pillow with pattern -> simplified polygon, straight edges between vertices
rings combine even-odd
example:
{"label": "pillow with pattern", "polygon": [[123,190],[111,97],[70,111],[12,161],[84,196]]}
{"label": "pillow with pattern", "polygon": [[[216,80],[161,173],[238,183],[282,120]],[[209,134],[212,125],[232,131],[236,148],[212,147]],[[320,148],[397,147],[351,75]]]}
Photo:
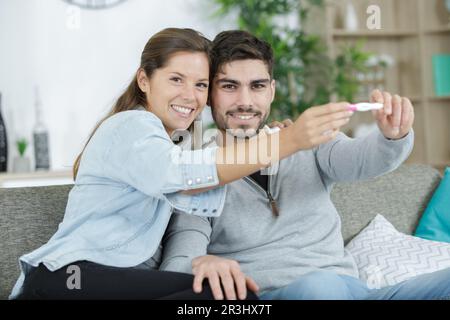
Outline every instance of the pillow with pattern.
{"label": "pillow with pattern", "polygon": [[404,234],[396,230],[394,226],[381,215],[378,214],[370,223],[370,224],[349,242],[346,248],[353,256],[358,267],[360,275],[360,279],[366,282],[369,288],[380,288],[393,285],[419,275],[441,270],[450,267],[450,244],[442,242],[428,240]]}

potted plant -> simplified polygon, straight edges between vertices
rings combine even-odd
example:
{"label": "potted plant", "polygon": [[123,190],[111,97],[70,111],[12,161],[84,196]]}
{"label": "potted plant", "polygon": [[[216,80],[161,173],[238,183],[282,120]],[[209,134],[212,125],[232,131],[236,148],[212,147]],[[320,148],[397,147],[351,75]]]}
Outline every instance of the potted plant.
{"label": "potted plant", "polygon": [[30,172],[31,168],[30,160],[25,154],[28,145],[28,141],[24,138],[22,138],[18,140],[17,139],[16,143],[19,155],[14,157],[13,166],[13,172],[20,173],[26,172]]}

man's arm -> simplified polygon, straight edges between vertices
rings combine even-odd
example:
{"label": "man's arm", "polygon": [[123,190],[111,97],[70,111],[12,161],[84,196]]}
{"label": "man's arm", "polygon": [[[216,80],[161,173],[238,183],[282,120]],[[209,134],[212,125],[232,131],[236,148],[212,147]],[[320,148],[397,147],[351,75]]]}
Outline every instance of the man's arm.
{"label": "man's arm", "polygon": [[414,142],[414,133],[412,129],[405,137],[397,140],[390,140],[383,135],[377,127],[376,129],[364,137],[353,139],[348,137],[341,132],[334,141],[320,146],[316,150],[316,159],[322,173],[330,180],[335,182],[363,180],[376,177],[394,170],[406,160],[412,151]]}
{"label": "man's arm", "polygon": [[160,270],[187,273],[192,274],[192,260],[196,257],[206,255],[208,246],[210,241],[210,236],[212,231],[211,224],[208,218],[199,216],[191,215],[175,211],[172,215],[171,219],[165,233],[163,240],[163,255],[162,262],[160,266]]}
{"label": "man's arm", "polygon": [[163,260],[159,270],[189,273],[194,273],[193,291],[198,293],[202,291],[202,284],[204,279],[207,278],[212,292],[215,299],[221,300],[225,297],[230,300],[241,299],[245,299],[247,295],[247,288],[257,293],[258,287],[254,280],[244,274],[240,269],[239,262],[232,260],[210,255],[207,255],[207,248],[210,241],[210,237],[212,230],[211,223],[208,218],[180,213],[174,213],[172,217],[163,240]]}
{"label": "man's arm", "polygon": [[351,139],[341,133],[337,136],[335,140],[319,146],[315,150],[317,162],[325,177],[332,181],[352,181],[373,178],[396,169],[399,165],[407,159],[413,149],[414,139],[414,133],[412,127],[414,120],[414,109],[409,99],[374,89],[370,99],[375,102],[383,103],[383,109],[371,111],[379,127],[364,138]]}

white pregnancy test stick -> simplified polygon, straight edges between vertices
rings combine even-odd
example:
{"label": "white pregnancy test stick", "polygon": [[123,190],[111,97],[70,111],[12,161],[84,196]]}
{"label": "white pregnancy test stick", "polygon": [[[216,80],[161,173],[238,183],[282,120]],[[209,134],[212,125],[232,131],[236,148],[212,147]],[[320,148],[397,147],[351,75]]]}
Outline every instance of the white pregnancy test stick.
{"label": "white pregnancy test stick", "polygon": [[267,134],[272,134],[277,132],[281,130],[280,129],[279,127],[275,127],[271,128],[269,126],[265,125],[263,129],[264,129]]}
{"label": "white pregnancy test stick", "polygon": [[354,111],[363,111],[378,110],[383,108],[383,104],[381,103],[369,103],[363,102],[365,103],[358,103],[350,105],[350,106],[349,110]]}

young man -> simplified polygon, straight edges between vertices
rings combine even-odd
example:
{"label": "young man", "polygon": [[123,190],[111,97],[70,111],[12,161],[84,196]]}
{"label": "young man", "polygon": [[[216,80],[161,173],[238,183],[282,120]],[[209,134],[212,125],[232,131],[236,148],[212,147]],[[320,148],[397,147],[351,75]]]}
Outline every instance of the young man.
{"label": "young man", "polygon": [[[330,198],[330,192],[335,182],[368,179],[393,171],[407,158],[412,150],[414,137],[412,127],[415,113],[409,99],[374,90],[371,100],[385,104],[383,109],[372,112],[379,128],[363,138],[352,139],[339,132],[334,139],[308,150],[303,150],[281,161],[275,175],[263,175],[259,172],[228,185],[225,207],[220,217],[210,219],[175,213],[166,234],[164,254],[161,269],[195,274],[194,290],[200,292],[203,279],[207,277],[216,299],[245,299],[246,287],[253,291],[258,290],[261,299],[389,299],[438,298],[450,295],[450,270],[416,278],[393,287],[370,291],[359,278],[356,265],[350,254],[344,248],[340,218]],[[218,34],[213,43],[210,103],[215,121],[221,132],[230,129],[261,129],[268,117],[275,92],[275,82],[272,76],[273,55],[269,44],[243,31],[228,31]],[[326,110],[329,106],[311,107],[300,116],[305,118],[305,133],[321,127],[321,122],[310,121],[314,114]],[[349,120],[341,117],[336,123],[336,131]]]}

